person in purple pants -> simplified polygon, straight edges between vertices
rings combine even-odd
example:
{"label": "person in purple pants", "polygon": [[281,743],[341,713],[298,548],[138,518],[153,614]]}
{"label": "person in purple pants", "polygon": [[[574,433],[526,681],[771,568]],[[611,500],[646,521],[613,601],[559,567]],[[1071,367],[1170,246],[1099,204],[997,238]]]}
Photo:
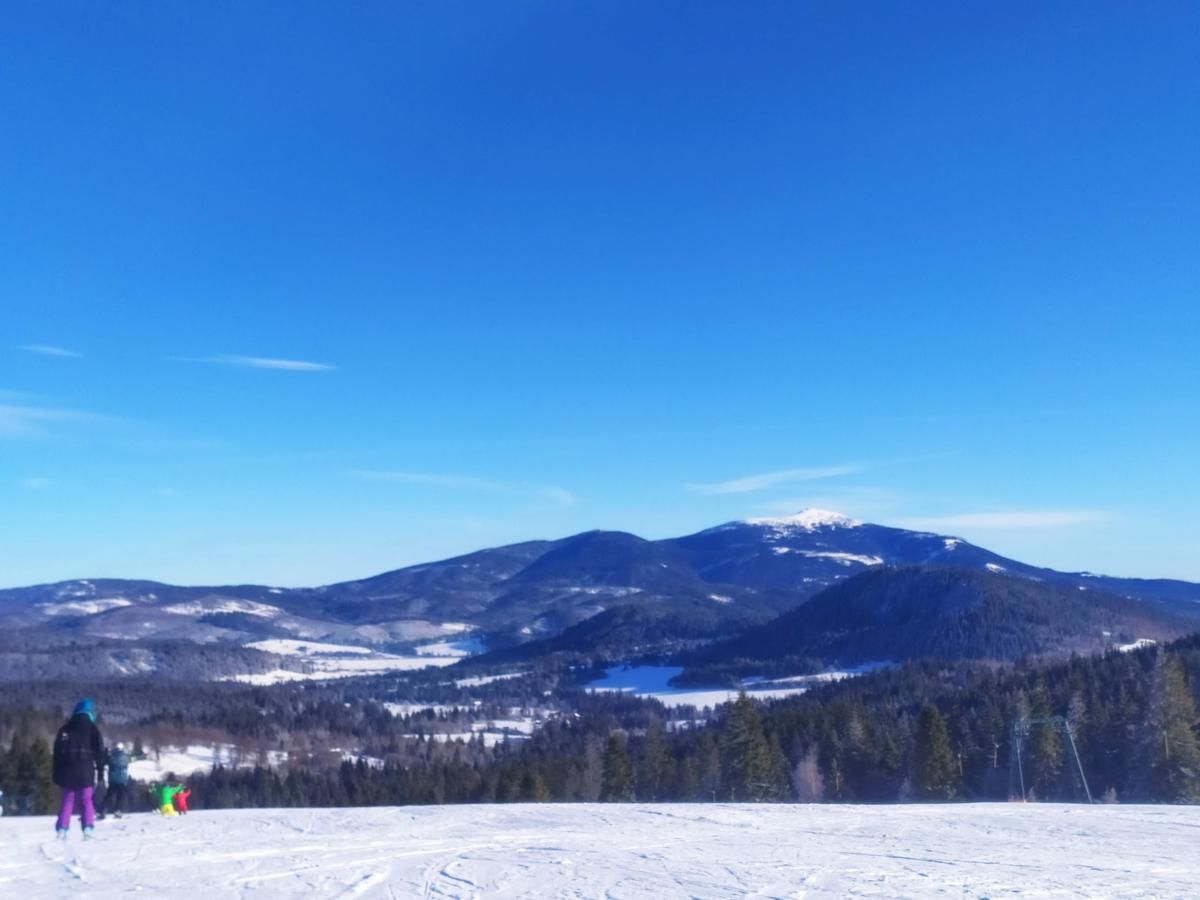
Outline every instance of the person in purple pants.
{"label": "person in purple pants", "polygon": [[105,754],[101,735],[96,723],[96,709],[92,700],[84,699],[77,704],[72,715],[58,731],[53,748],[53,780],[63,791],[56,827],[57,838],[65,841],[75,807],[79,807],[84,839],[92,838],[95,819],[94,794],[97,778],[102,779]]}

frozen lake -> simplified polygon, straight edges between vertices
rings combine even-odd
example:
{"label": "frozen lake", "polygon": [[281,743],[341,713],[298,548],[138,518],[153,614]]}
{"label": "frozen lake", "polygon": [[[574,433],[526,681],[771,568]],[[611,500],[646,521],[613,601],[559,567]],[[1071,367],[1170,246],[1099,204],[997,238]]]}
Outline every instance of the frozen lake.
{"label": "frozen lake", "polygon": [[[648,666],[622,667],[618,666],[607,669],[605,677],[588,685],[588,690],[628,692],[637,696],[657,699],[669,708],[690,705],[699,708],[714,707],[736,698],[739,690],[727,688],[681,688],[670,686],[669,681],[683,671],[681,667],[667,666]],[[853,670],[838,671],[774,680],[745,681],[742,688],[753,698],[762,700],[775,699],[802,693],[816,684],[851,677],[881,665],[873,664]]]}

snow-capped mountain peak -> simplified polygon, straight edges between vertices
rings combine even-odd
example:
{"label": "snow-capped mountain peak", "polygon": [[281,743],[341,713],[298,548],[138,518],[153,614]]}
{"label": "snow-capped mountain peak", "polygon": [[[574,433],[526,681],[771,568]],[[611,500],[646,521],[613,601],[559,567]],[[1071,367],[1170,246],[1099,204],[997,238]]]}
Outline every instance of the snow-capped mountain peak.
{"label": "snow-capped mountain peak", "polygon": [[790,516],[782,517],[766,517],[744,519],[744,524],[754,525],[783,530],[803,530],[810,533],[821,528],[855,528],[861,526],[862,522],[833,511],[810,508]]}

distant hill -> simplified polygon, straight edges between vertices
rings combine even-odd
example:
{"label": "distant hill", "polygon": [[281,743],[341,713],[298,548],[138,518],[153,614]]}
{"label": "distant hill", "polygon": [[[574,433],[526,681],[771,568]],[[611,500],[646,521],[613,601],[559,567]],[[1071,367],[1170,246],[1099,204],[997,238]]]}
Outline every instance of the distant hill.
{"label": "distant hill", "polygon": [[[95,579],[0,590],[0,628],[16,634],[29,629],[82,640],[182,640],[221,645],[281,637],[393,648],[468,635],[495,649],[553,638],[602,613],[629,606],[639,612],[614,614],[567,640],[597,635],[606,622],[615,629],[602,643],[615,649],[620,632],[628,636],[630,646],[646,647],[649,634],[662,634],[661,648],[675,649],[698,635],[730,637],[747,627],[799,606],[826,589],[862,574],[909,565],[947,566],[984,574],[1007,575],[1030,583],[1138,599],[1148,608],[1200,620],[1200,585],[1181,581],[1124,579],[1038,568],[1003,557],[955,537],[869,524],[817,509],[791,516],[730,522],[683,537],[652,541],[624,532],[592,531],[557,540],[531,541],[396,570],[355,581],[298,589],[265,586],[181,587],[146,581]],[[669,622],[677,623],[679,634],[665,634]]]}
{"label": "distant hill", "polygon": [[815,665],[852,665],[876,661],[898,661],[922,657],[1008,661],[1029,657],[1098,652],[1141,639],[1165,640],[1196,630],[1196,623],[1157,606],[1081,587],[1047,583],[1012,576],[946,567],[895,567],[878,567],[825,590],[809,602],[739,636],[700,648],[684,656],[689,680],[703,680],[701,676],[802,671]]}
{"label": "distant hill", "polygon": [[514,662],[526,662],[557,655],[567,662],[579,660],[593,661],[630,659],[645,655],[664,655],[722,638],[734,627],[753,627],[759,620],[733,621],[711,608],[698,605],[692,610],[647,609],[631,604],[614,607],[582,621],[553,636],[493,650],[471,659],[471,663],[483,666]]}

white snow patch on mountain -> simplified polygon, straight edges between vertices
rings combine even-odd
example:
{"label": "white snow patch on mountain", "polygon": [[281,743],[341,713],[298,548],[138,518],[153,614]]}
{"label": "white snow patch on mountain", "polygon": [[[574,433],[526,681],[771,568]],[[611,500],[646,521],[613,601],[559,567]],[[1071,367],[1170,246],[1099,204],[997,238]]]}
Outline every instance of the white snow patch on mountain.
{"label": "white snow patch on mountain", "polygon": [[952,551],[956,549],[963,541],[957,538],[943,538],[944,546],[945,550]]}
{"label": "white snow patch on mountain", "polygon": [[844,552],[822,551],[803,551],[796,551],[807,558],[826,558],[847,566],[853,563],[857,563],[868,566],[884,565],[884,559],[877,555],[861,555]]}
{"label": "white snow patch on mountain", "polygon": [[1119,652],[1129,652],[1147,647],[1156,646],[1157,640],[1144,638],[1142,639],[1137,639],[1133,642],[1116,646],[1115,649]]}
{"label": "white snow patch on mountain", "polygon": [[245,644],[246,647],[268,653],[283,655],[305,656],[338,654],[365,655],[372,655],[373,651],[368,648],[350,645],[324,643],[290,639],[268,639]]}
{"label": "white snow patch on mountain", "polygon": [[481,686],[504,680],[520,677],[524,673],[520,672],[513,672],[483,676],[475,676],[454,680],[455,687],[464,688]]}
{"label": "white snow patch on mountain", "polygon": [[486,898],[649,897],[661,898],[804,897],[1112,897],[1179,898],[1194,896],[1200,877],[1200,855],[1194,852],[1200,813],[1198,806],[1084,805],[980,803],[911,805],[687,804],[584,804],[575,803],[342,809],[196,811],[181,820],[137,814],[98,823],[95,843],[81,844],[76,827],[66,844],[55,843],[47,817],[0,817],[0,894],[30,900],[70,897],[109,900],[140,894],[162,900],[202,897],[405,897]]}
{"label": "white snow patch on mountain", "polygon": [[792,516],[780,517],[762,517],[745,519],[741,524],[752,525],[772,529],[785,535],[790,532],[801,530],[810,533],[822,528],[859,528],[863,523],[839,513],[820,509],[806,509]]}
{"label": "white snow patch on mountain", "polygon": [[568,593],[581,593],[589,595],[601,595],[617,597],[631,596],[642,592],[643,588],[630,586],[603,586],[599,587],[591,586],[573,586],[565,589]]}
{"label": "white snow patch on mountain", "polygon": [[277,607],[252,601],[232,598],[215,598],[210,600],[196,600],[162,607],[163,611],[174,614],[196,616],[219,614],[242,614],[266,618],[272,618],[282,615],[283,611]]}
{"label": "white snow patch on mountain", "polygon": [[1002,573],[1008,571],[1005,567],[992,563],[985,564],[985,568],[989,571],[993,573]]}
{"label": "white snow patch on mountain", "polygon": [[302,671],[279,669],[258,673],[244,673],[222,677],[217,680],[238,682],[256,685],[269,685],[301,681],[322,681],[353,677],[364,677],[398,671],[409,671],[452,665],[460,661],[461,657],[453,656],[397,656],[367,652],[366,656],[357,652],[363,648],[355,648],[354,655],[330,655],[320,654],[299,657],[306,669]]}
{"label": "white snow patch on mountain", "polygon": [[54,617],[95,615],[113,609],[125,607],[132,605],[130,600],[120,597],[91,600],[81,600],[38,604],[37,608],[47,615]]}
{"label": "white snow patch on mountain", "polygon": [[726,595],[716,594],[708,594],[708,598],[713,601],[722,604],[728,604],[732,602],[732,598]]}
{"label": "white snow patch on mountain", "polygon": [[481,740],[485,747],[491,748],[507,742],[525,741],[529,739],[528,735],[512,733],[502,733],[487,731],[474,731],[470,732],[436,733],[423,735],[419,734],[404,735],[404,737],[415,738],[422,738],[440,743],[455,742],[467,743],[475,739]]}
{"label": "white snow patch on mountain", "polygon": [[483,652],[485,648],[482,641],[478,637],[454,641],[442,641],[419,645],[414,648],[418,655],[427,656],[454,657],[462,658]]}
{"label": "white snow patch on mountain", "polygon": [[457,705],[385,702],[381,705],[394,717],[403,717],[421,714],[430,711],[435,715],[448,714],[461,711],[468,711],[482,705],[482,701],[473,701],[471,706]]}

